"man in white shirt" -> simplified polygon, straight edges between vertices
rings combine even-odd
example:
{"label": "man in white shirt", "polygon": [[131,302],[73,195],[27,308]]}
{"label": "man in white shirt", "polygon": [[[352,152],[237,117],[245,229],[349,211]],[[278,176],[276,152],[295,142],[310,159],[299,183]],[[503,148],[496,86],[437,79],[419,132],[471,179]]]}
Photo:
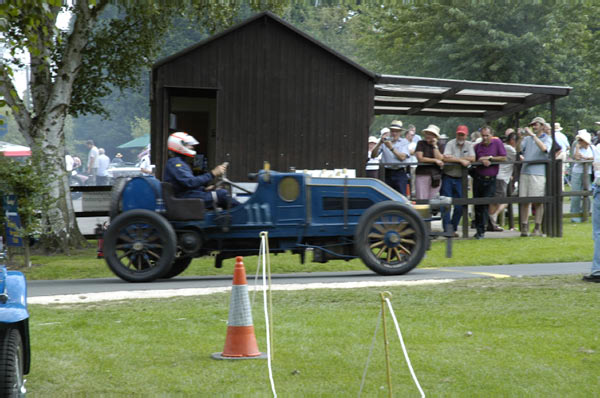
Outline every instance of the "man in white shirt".
{"label": "man in white shirt", "polygon": [[[372,153],[374,148],[379,140],[374,136],[369,136],[368,143],[368,151],[366,169],[366,176],[370,178],[378,178],[379,174],[379,166],[381,155],[372,158]],[[385,130],[390,131],[386,128],[381,131]]]}
{"label": "man in white shirt", "polygon": [[149,176],[153,174],[153,167],[150,160],[150,146],[149,144],[144,152],[143,150],[143,154],[141,157],[139,165],[141,171],[143,176]]}
{"label": "man in white shirt", "polygon": [[[564,182],[565,168],[565,163],[568,157],[570,149],[570,144],[566,135],[561,131],[563,130],[559,122],[554,123],[554,130],[556,144],[560,147],[560,151],[557,151],[555,157],[557,160],[561,160],[563,162],[562,166],[562,170],[561,181]],[[548,134],[552,133],[551,132],[548,124]]]}
{"label": "man in white shirt", "polygon": [[[416,128],[413,124],[408,125],[408,130],[405,135],[405,139],[410,143],[408,147],[410,156],[407,161],[409,163],[417,163],[418,161],[415,154],[416,150],[417,143],[422,139],[416,132]],[[409,166],[410,170],[409,182],[411,189],[411,196],[414,197],[416,192],[415,191],[415,183],[416,175],[415,173],[417,165],[415,164]]]}
{"label": "man in white shirt", "polygon": [[[496,177],[496,192],[494,197],[507,197],[508,187],[511,183],[514,170],[514,164],[510,163],[499,165],[499,171]],[[508,203],[495,203],[489,205],[489,219],[488,230],[499,232],[504,230],[497,223],[498,216],[504,209],[508,207]],[[504,137],[504,147],[506,151],[506,161],[513,162],[517,160],[517,154],[516,149],[518,136],[514,129],[510,129],[513,131]]]}
{"label": "man in white shirt", "polygon": [[97,166],[98,164],[96,175],[96,185],[109,185],[109,181],[108,170],[107,172],[110,162],[110,158],[105,154],[105,150],[101,147],[98,151],[99,155],[98,154]]}
{"label": "man in white shirt", "polygon": [[[584,161],[589,161],[594,159],[594,155],[591,143],[591,134],[586,129],[578,130],[578,133],[575,139],[575,145],[573,155],[573,159],[578,162]],[[580,191],[584,190],[584,179],[589,177],[592,172],[592,168],[590,164],[584,165],[584,163],[574,163],[572,168],[571,177],[571,191]],[[573,196],[571,199],[570,214],[576,215],[570,220],[575,223],[579,223],[583,220],[578,216],[582,211],[582,198],[579,196]]]}
{"label": "man in white shirt", "polygon": [[68,175],[70,176],[73,169],[74,164],[74,160],[72,156],[67,152],[65,155],[65,170],[66,170]]}
{"label": "man in white shirt", "polygon": [[99,154],[98,149],[95,145],[93,140],[88,140],[87,145],[89,149],[87,168],[87,173],[90,177],[90,185],[96,185],[96,181],[95,181],[97,173],[97,166],[98,168],[97,162]]}

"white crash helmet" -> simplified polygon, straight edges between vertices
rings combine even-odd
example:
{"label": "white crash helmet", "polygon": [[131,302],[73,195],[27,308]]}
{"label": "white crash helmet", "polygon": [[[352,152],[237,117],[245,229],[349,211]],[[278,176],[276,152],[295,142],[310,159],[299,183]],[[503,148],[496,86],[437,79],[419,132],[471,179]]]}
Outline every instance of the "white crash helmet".
{"label": "white crash helmet", "polygon": [[168,144],[168,150],[190,157],[194,157],[196,155],[196,151],[188,146],[194,146],[200,143],[192,136],[187,133],[183,132],[175,132],[169,136],[167,144]]}

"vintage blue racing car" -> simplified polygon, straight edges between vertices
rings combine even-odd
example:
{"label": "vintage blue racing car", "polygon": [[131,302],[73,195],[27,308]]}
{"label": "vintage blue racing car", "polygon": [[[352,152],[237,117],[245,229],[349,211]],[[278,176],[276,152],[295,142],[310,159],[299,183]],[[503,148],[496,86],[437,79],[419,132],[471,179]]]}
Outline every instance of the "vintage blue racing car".
{"label": "vintage blue racing car", "polygon": [[195,257],[215,255],[215,266],[221,267],[223,259],[241,255],[258,255],[261,231],[268,231],[270,252],[274,253],[288,251],[299,254],[302,262],[308,249],[312,250],[314,262],[326,262],[333,259],[349,260],[358,257],[374,272],[384,275],[395,275],[407,273],[419,264],[429,246],[429,230],[426,223],[431,217],[428,205],[414,206],[403,196],[380,180],[365,178],[318,178],[302,173],[283,173],[263,169],[251,177],[256,181],[254,189],[249,190],[225,179],[220,183],[246,191],[248,199],[240,205],[231,209],[205,210],[202,199],[174,198],[171,185],[151,177],[139,177],[124,179],[113,187],[111,206],[111,222],[104,234],[104,257],[109,267],[118,277],[131,282],[146,282],[161,278],[170,278],[183,272]]}

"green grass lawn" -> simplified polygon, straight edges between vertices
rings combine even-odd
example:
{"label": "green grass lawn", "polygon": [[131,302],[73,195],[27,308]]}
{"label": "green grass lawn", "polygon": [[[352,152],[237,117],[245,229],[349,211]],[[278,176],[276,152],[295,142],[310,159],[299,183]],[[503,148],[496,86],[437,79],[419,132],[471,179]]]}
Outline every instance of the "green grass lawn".
{"label": "green grass lawn", "polygon": [[[592,261],[593,243],[591,236],[591,222],[572,224],[567,222],[563,225],[563,238],[543,238],[539,237],[468,240],[453,240],[453,258],[445,258],[445,240],[435,240],[419,267],[438,267],[532,263]],[[34,266],[29,269],[22,269],[29,280],[50,279],[68,279],[114,277],[103,260],[96,258],[95,245],[88,249],[78,251],[69,256],[33,256],[32,261]],[[272,273],[279,273],[333,271],[366,270],[364,264],[357,259],[348,262],[342,261],[331,261],[325,264],[311,262],[312,256],[308,253],[306,264],[300,264],[299,256],[289,254],[271,255]],[[225,260],[223,268],[217,270],[214,266],[214,258],[205,257],[194,260],[190,266],[182,275],[187,276],[233,274],[234,259]],[[256,271],[257,256],[245,257],[245,265],[250,275]]]}
{"label": "green grass lawn", "polygon": [[[600,383],[600,341],[597,315],[600,309],[600,285],[582,283],[579,276],[465,280],[441,285],[390,288],[393,303],[414,369],[428,397],[597,397]],[[33,364],[27,383],[30,397],[108,396],[269,397],[270,393],[266,360],[240,361],[215,361],[209,355],[223,349],[228,311],[229,293],[197,297],[53,306],[30,305]],[[279,397],[345,397],[357,395],[380,309],[379,289],[366,288],[349,290],[316,290],[273,293],[274,317],[274,377]],[[388,318],[394,397],[417,397],[418,393],[410,377],[390,318]],[[380,328],[369,367],[363,397],[387,397],[382,332]],[[266,351],[262,300],[257,298],[253,314],[260,349]]]}

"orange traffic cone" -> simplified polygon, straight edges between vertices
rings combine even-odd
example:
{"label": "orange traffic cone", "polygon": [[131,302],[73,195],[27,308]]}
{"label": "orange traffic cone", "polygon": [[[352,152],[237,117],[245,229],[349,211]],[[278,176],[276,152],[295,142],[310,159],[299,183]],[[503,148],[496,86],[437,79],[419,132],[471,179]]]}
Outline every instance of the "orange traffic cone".
{"label": "orange traffic cone", "polygon": [[261,353],[258,349],[254,330],[245,271],[243,261],[243,257],[239,256],[236,258],[231,295],[228,323],[225,345],[223,352],[211,354],[213,359],[251,359],[266,358],[266,354]]}

